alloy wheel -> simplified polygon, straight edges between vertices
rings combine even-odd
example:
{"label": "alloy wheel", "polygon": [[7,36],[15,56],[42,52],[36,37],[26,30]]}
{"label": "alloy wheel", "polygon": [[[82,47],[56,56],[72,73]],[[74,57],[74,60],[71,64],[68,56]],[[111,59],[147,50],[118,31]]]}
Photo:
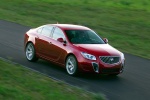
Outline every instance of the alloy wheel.
{"label": "alloy wheel", "polygon": [[77,62],[75,57],[71,55],[71,56],[68,57],[66,63],[66,69],[69,75],[75,75],[77,71]]}
{"label": "alloy wheel", "polygon": [[34,45],[32,43],[28,43],[25,50],[26,50],[25,53],[26,53],[26,57],[28,61],[37,61],[38,59],[35,54],[35,52]]}

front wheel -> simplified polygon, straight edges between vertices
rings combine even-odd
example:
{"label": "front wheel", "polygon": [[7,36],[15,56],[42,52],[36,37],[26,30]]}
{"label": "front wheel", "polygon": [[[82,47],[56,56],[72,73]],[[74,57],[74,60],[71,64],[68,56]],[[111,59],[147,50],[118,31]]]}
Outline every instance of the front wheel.
{"label": "front wheel", "polygon": [[75,57],[72,55],[68,56],[68,57],[66,61],[66,69],[68,74],[72,76],[75,76],[77,74],[78,66],[77,68],[78,64],[77,66],[77,61]]}
{"label": "front wheel", "polygon": [[25,49],[25,52],[27,60],[33,62],[38,60],[38,59],[35,54],[35,49],[33,44],[32,43],[28,43]]}

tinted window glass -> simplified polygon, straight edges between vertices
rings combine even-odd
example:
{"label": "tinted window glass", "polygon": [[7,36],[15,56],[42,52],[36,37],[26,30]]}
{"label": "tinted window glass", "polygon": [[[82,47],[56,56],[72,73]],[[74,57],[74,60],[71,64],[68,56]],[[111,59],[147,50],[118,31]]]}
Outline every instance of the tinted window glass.
{"label": "tinted window glass", "polygon": [[52,26],[45,26],[43,29],[41,34],[45,36],[50,37],[51,32],[53,28]]}
{"label": "tinted window glass", "polygon": [[68,38],[70,42],[72,42],[74,44],[105,44],[103,40],[93,31],[89,30],[67,30],[65,31]]}
{"label": "tinted window glass", "polygon": [[37,31],[37,32],[39,35],[42,31],[43,27],[40,27]]}
{"label": "tinted window glass", "polygon": [[53,39],[58,40],[56,39],[61,38],[65,39],[65,38],[64,34],[62,30],[56,27],[53,34]]}

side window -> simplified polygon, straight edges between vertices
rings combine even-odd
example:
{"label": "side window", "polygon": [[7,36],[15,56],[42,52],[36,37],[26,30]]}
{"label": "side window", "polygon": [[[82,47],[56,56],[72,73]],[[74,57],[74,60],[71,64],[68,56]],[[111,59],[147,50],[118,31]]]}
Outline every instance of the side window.
{"label": "side window", "polygon": [[56,39],[61,38],[65,39],[65,36],[62,30],[61,29],[56,27],[53,33],[53,39],[58,40]]}
{"label": "side window", "polygon": [[51,31],[52,33],[53,26],[45,26],[43,29],[41,34],[45,36],[50,37]]}
{"label": "side window", "polygon": [[43,27],[40,27],[37,31],[38,34],[41,34]]}

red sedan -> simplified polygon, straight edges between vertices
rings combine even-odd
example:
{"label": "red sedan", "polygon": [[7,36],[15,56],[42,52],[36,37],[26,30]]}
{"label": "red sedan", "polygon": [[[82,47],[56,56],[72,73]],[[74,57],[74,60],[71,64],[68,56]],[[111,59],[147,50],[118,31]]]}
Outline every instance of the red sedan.
{"label": "red sedan", "polygon": [[86,27],[77,25],[63,24],[51,24],[47,25],[44,25],[37,28],[31,29],[25,34],[24,41],[25,51],[26,57],[28,61],[36,61],[40,58],[54,63],[66,68],[67,73],[70,75],[75,75],[79,72],[89,72],[101,74],[106,74],[117,75],[123,72],[124,64],[125,61],[124,54],[111,46],[108,44],[108,40],[106,38],[102,39],[101,38],[101,37],[92,30]]}

